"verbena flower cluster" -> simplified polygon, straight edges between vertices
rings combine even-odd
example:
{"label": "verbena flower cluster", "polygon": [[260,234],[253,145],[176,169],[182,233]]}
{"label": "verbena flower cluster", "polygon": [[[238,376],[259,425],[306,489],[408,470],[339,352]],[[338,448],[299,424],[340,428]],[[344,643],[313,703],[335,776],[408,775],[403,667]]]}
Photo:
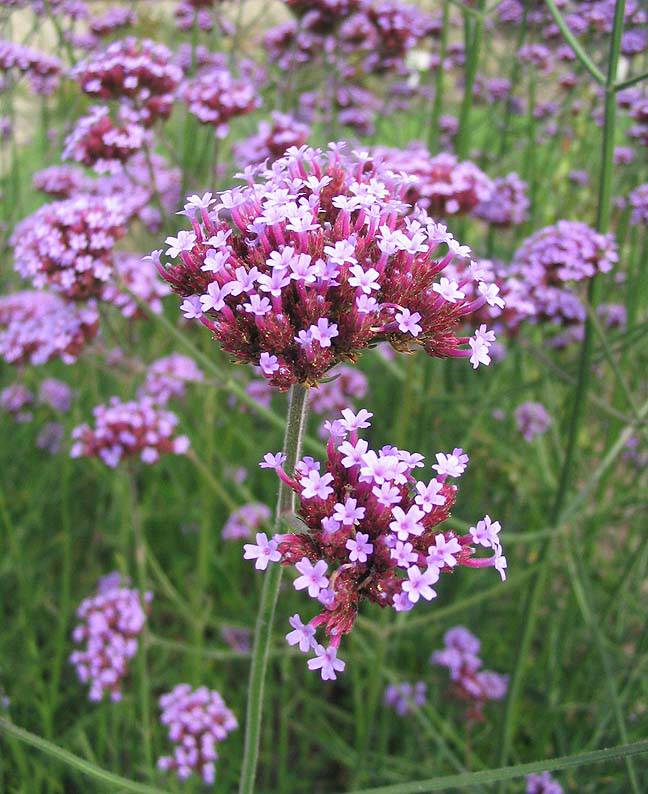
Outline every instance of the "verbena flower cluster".
{"label": "verbena flower cluster", "polygon": [[68,198],[74,194],[84,192],[90,181],[84,172],[78,167],[66,165],[54,165],[38,171],[33,174],[32,183],[35,189],[56,198]]}
{"label": "verbena flower cluster", "polygon": [[[297,614],[289,620],[293,630],[287,636],[288,642],[316,655],[308,662],[309,669],[319,669],[323,679],[336,679],[336,671],[344,670],[344,662],[336,657],[342,636],[351,631],[363,599],[399,611],[408,611],[422,599],[430,602],[437,594],[432,585],[461,565],[474,568],[495,567],[504,579],[507,564],[499,539],[500,525],[487,516],[464,536],[438,527],[448,517],[458,490],[448,479],[462,476],[469,458],[461,449],[436,455],[435,474],[428,482],[415,480],[414,470],[424,466],[424,456],[388,446],[374,452],[357,432],[370,426],[371,414],[362,408],[357,414],[346,408],[339,419],[329,425],[326,468],[308,456],[299,461],[293,474],[284,470],[285,455],[268,453],[260,466],[272,469],[298,496],[297,512],[305,530],[268,538],[265,533],[257,533],[256,544],[245,544],[245,559],[255,560],[257,570],[265,570],[269,564],[278,562],[296,569],[295,589],[304,590],[322,607],[320,613],[305,625]],[[316,640],[316,630],[321,627],[331,643],[326,647]],[[480,547],[492,550],[489,557],[475,556]]]}
{"label": "verbena flower cluster", "polygon": [[143,264],[141,256],[134,254],[120,251],[115,254],[114,261],[114,275],[110,282],[106,284],[101,294],[102,301],[110,303],[117,307],[124,317],[131,319],[142,318],[147,315],[138,303],[136,298],[143,302],[154,314],[161,314],[163,307],[162,298],[170,294],[170,290],[167,284],[161,280],[156,272],[151,268]]}
{"label": "verbena flower cluster", "polygon": [[46,405],[56,412],[62,414],[67,413],[71,408],[74,392],[65,382],[54,378],[46,378],[39,384],[38,395],[38,399],[39,403]]}
{"label": "verbena flower cluster", "polygon": [[26,423],[31,421],[33,417],[32,413],[29,409],[34,403],[34,393],[22,383],[14,383],[4,388],[0,393],[0,410],[8,414],[18,423]]}
{"label": "verbena flower cluster", "polygon": [[414,683],[404,682],[396,684],[389,684],[386,688],[384,694],[384,704],[388,707],[393,708],[396,713],[400,716],[404,716],[414,711],[416,707],[420,707],[424,705],[426,701],[426,684],[422,680]]}
{"label": "verbena flower cluster", "polygon": [[230,540],[236,540],[244,538],[249,538],[260,529],[270,524],[271,518],[271,512],[267,505],[260,503],[249,503],[244,505],[232,512],[223,528],[222,535],[223,539]]}
{"label": "verbena flower cluster", "polygon": [[557,780],[547,771],[538,774],[533,774],[526,776],[526,794],[563,794],[563,788]]}
{"label": "verbena flower cluster", "polygon": [[532,401],[528,401],[518,406],[515,410],[514,416],[517,428],[527,442],[531,442],[533,438],[544,433],[548,429],[552,422],[551,417],[541,403]]}
{"label": "verbena flower cluster", "polygon": [[86,345],[95,338],[99,327],[99,318],[96,307],[92,303],[80,304],[71,304],[51,293],[36,291],[21,291],[0,297],[0,357],[9,364],[23,364],[40,365],[54,359],[60,359],[67,364],[73,363]]}
{"label": "verbena flower cluster", "polygon": [[201,383],[204,379],[204,373],[190,357],[178,353],[174,353],[156,360],[149,365],[144,383],[140,391],[140,395],[148,397],[159,405],[164,405],[172,399],[180,400],[185,396],[187,383]]}
{"label": "verbena flower cluster", "polygon": [[457,626],[444,633],[444,648],[433,653],[430,659],[431,663],[446,667],[450,675],[452,694],[467,705],[467,719],[472,720],[483,720],[483,710],[487,701],[500,700],[505,696],[508,688],[508,676],[482,669],[483,662],[478,656],[481,644],[479,640],[463,626]]}
{"label": "verbena flower cluster", "polygon": [[77,611],[80,622],[73,632],[73,641],[84,647],[71,653],[70,659],[80,681],[89,685],[89,700],[98,702],[108,695],[112,701],[122,700],[122,682],[128,672],[129,661],[137,654],[139,636],[147,619],[148,606],[153,598],[149,591],[142,595],[138,590],[128,587],[128,582],[115,573],[101,579],[96,594],[82,601]]}
{"label": "verbena flower cluster", "polygon": [[100,295],[111,274],[113,265],[113,249],[116,243],[125,233],[125,217],[117,198],[84,195],[45,205],[16,225],[11,241],[14,249],[14,267],[22,277],[31,280],[36,289],[48,286],[72,300],[83,300]]}
{"label": "verbena flower cluster", "polygon": [[173,436],[178,420],[176,415],[157,406],[150,397],[143,397],[136,401],[125,402],[113,396],[107,404],[93,408],[95,427],[83,424],[75,428],[72,435],[75,442],[70,453],[72,457],[96,457],[113,469],[124,459],[137,458],[147,464],[153,464],[164,454],[183,454],[189,449],[189,439],[185,436]]}
{"label": "verbena flower cluster", "polygon": [[530,203],[526,193],[527,185],[516,173],[512,172],[505,176],[494,180],[490,197],[476,206],[473,214],[495,227],[507,227],[524,223],[527,219]]}
{"label": "verbena flower cluster", "polygon": [[89,110],[88,114],[80,118],[65,142],[62,158],[75,161],[85,166],[91,167],[98,173],[114,173],[122,170],[124,164],[141,150],[147,140],[147,130],[141,125],[135,122],[126,122],[120,125],[115,125],[110,116],[109,109],[104,106],[95,106]]}
{"label": "verbena flower cluster", "polygon": [[403,198],[411,204],[417,204],[435,217],[444,217],[469,213],[479,205],[491,199],[494,191],[494,184],[478,166],[469,161],[460,161],[454,154],[442,153],[432,157],[427,148],[420,144],[414,143],[403,149],[383,149],[378,151],[385,156],[387,164],[392,168],[413,177]]}
{"label": "verbena flower cluster", "polygon": [[265,163],[271,164],[284,155],[287,150],[292,147],[300,147],[306,143],[310,134],[310,127],[289,114],[274,111],[269,120],[260,120],[256,134],[235,144],[234,151],[236,158],[240,166],[253,165],[259,165]]}
{"label": "verbena flower cluster", "polygon": [[194,690],[189,684],[178,684],[168,693],[161,696],[159,702],[161,710],[161,723],[168,728],[168,738],[176,745],[172,755],[164,756],[158,759],[157,766],[164,771],[173,771],[180,780],[188,780],[194,773],[202,779],[205,784],[212,785],[215,780],[215,762],[218,757],[216,746],[239,726],[233,713],[226,705],[219,692],[201,686]]}
{"label": "verbena flower cluster", "polygon": [[528,299],[534,307],[534,316],[538,319],[547,319],[559,324],[583,320],[585,311],[579,297],[569,286],[571,282],[578,282],[591,278],[597,274],[609,272],[618,260],[617,246],[613,234],[602,235],[582,222],[561,220],[555,224],[539,230],[525,240],[515,254],[509,274],[523,283]]}
{"label": "verbena flower cluster", "polygon": [[460,245],[446,229],[419,210],[413,218],[402,198],[408,179],[384,169],[367,154],[345,155],[338,144],[331,144],[328,154],[306,148],[291,150],[265,173],[264,181],[224,192],[217,201],[209,194],[191,197],[185,207],[193,228],[166,239],[171,264],[159,265],[160,273],[185,300],[181,308],[187,318],[201,321],[237,361],[256,364],[275,387],[286,388],[296,381],[314,385],[339,361],[354,361],[366,346],[385,340],[400,351],[421,347],[431,356],[469,357],[473,366],[489,363],[488,349],[495,336],[483,326],[471,338],[461,335],[459,328],[482,304],[504,305],[494,284],[479,283],[477,300],[465,300],[464,286],[474,280],[469,272],[461,284],[440,275],[455,256],[469,256],[469,247]]}
{"label": "verbena flower cluster", "polygon": [[170,114],[177,89],[182,77],[181,69],[172,61],[171,52],[163,45],[148,39],[137,40],[132,36],[112,42],[105,50],[93,54],[86,60],[79,62],[72,71],[72,75],[87,95],[105,100],[118,100],[131,111],[133,118],[149,128],[156,120],[167,118]]}
{"label": "verbena flower cluster", "polygon": [[226,67],[207,68],[185,85],[182,92],[182,97],[190,112],[201,122],[213,126],[217,137],[225,138],[229,130],[228,122],[234,117],[248,114],[259,106],[260,100],[252,84],[246,79],[236,79]]}
{"label": "verbena flower cluster", "polygon": [[13,72],[19,75],[26,75],[29,79],[32,90],[37,94],[48,96],[52,94],[59,84],[62,71],[62,65],[59,59],[41,53],[20,44],[6,40],[0,40],[0,72],[9,73]]}

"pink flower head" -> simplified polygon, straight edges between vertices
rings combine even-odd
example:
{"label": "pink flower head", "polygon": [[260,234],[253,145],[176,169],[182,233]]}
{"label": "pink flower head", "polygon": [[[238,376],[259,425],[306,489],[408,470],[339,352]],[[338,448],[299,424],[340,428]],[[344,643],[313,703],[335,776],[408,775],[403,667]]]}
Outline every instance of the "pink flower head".
{"label": "pink flower head", "polygon": [[[468,357],[476,355],[460,330],[470,313],[485,304],[485,296],[472,301],[468,288],[473,279],[470,273],[459,282],[442,273],[455,257],[467,258],[471,249],[458,243],[444,226],[429,218],[420,207],[413,213],[406,197],[408,180],[379,158],[357,152],[349,156],[341,146],[331,145],[327,153],[305,147],[291,148],[260,176],[247,174],[247,185],[223,192],[216,203],[190,209],[191,228],[169,238],[168,263],[159,265],[165,279],[183,300],[185,315],[199,320],[237,361],[244,363],[272,362],[263,373],[274,386],[284,389],[297,382],[316,386],[337,363],[355,359],[364,348],[383,341],[404,352],[420,347],[435,357]],[[479,347],[483,363],[488,340],[482,334]],[[196,297],[201,300],[201,315],[194,309]]]}

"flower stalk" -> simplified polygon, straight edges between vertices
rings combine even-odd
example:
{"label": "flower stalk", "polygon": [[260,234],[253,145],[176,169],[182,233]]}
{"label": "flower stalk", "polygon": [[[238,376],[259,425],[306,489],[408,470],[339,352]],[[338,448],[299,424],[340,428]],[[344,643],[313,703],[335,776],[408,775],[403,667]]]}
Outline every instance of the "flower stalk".
{"label": "flower stalk", "polygon": [[[248,689],[248,698],[245,727],[244,754],[239,787],[240,794],[252,794],[254,787],[258,760],[263,708],[265,682],[275,609],[282,576],[282,566],[274,565],[269,567],[265,577],[256,625]],[[308,409],[308,389],[300,384],[291,386],[283,449],[286,459],[287,470],[292,471],[300,457]],[[280,480],[275,516],[275,527],[278,528],[284,518],[294,512],[295,492]]]}

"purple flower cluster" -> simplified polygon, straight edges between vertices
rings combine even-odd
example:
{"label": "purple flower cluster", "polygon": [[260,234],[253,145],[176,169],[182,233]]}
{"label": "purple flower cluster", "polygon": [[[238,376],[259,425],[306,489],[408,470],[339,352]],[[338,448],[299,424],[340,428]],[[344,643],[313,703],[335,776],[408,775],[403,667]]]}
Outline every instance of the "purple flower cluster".
{"label": "purple flower cluster", "polygon": [[339,361],[352,361],[370,344],[388,340],[397,351],[419,346],[435,357],[469,357],[474,367],[489,363],[488,349],[495,337],[483,325],[472,338],[454,334],[466,317],[485,303],[501,303],[496,286],[479,283],[479,298],[466,301],[463,288],[472,278],[460,283],[438,276],[455,256],[468,256],[469,248],[458,243],[444,226],[435,222],[419,209],[412,217],[402,197],[407,181],[376,163],[368,154],[344,155],[340,145],[331,143],[328,154],[306,148],[291,150],[265,173],[265,181],[226,191],[216,200],[209,194],[191,197],[185,209],[193,228],[166,239],[168,255],[175,262],[158,266],[162,275],[185,300],[181,308],[187,318],[200,320],[238,361],[258,365],[273,385],[283,389],[298,381],[313,386]]}
{"label": "purple flower cluster", "polygon": [[91,303],[79,305],[69,303],[51,293],[31,291],[22,291],[0,297],[0,357],[9,364],[24,364],[39,365],[58,358],[67,364],[73,363],[85,345],[94,339],[99,329],[99,317],[95,306]]}
{"label": "purple flower cluster", "polygon": [[529,207],[529,200],[526,194],[527,185],[516,173],[512,172],[505,176],[494,180],[492,192],[488,199],[478,204],[474,210],[474,215],[480,218],[495,227],[508,227],[524,223],[527,219]]}
{"label": "purple flower cluster", "polygon": [[537,774],[533,774],[526,776],[526,794],[563,794],[563,789],[559,782],[554,779],[548,771]]}
{"label": "purple flower cluster", "polygon": [[632,191],[629,196],[630,205],[632,209],[631,222],[634,225],[641,225],[648,226],[648,183],[644,183]]}
{"label": "purple flower cluster", "polygon": [[173,436],[178,420],[176,415],[157,406],[151,398],[143,397],[136,401],[124,402],[113,396],[108,404],[93,408],[95,427],[83,424],[75,428],[72,435],[74,442],[70,453],[71,457],[96,457],[109,467],[114,468],[124,459],[137,458],[147,464],[153,464],[164,454],[183,454],[189,449],[189,439],[185,436]]}
{"label": "purple flower cluster", "polygon": [[88,59],[80,62],[73,68],[72,75],[87,95],[105,100],[119,100],[123,108],[130,111],[134,119],[148,128],[158,119],[165,119],[170,115],[176,91],[183,76],[180,68],[172,62],[171,52],[163,45],[147,39],[137,40],[131,36],[113,42],[103,51],[94,54]]}
{"label": "purple flower cluster", "polygon": [[228,122],[234,117],[249,114],[260,105],[260,101],[252,84],[246,79],[236,79],[229,70],[220,67],[205,69],[185,85],[182,92],[182,97],[189,110],[201,123],[213,126],[217,138],[225,138],[228,132]]}
{"label": "purple flower cluster", "polygon": [[[336,658],[342,636],[350,632],[363,599],[399,611],[410,611],[420,600],[430,601],[438,595],[432,585],[461,565],[473,568],[494,567],[504,579],[507,564],[499,539],[500,525],[487,516],[463,536],[437,527],[448,517],[458,490],[448,479],[462,476],[469,459],[461,449],[436,455],[435,476],[427,482],[415,480],[414,470],[424,465],[424,456],[388,446],[374,452],[357,432],[370,426],[371,413],[363,409],[356,414],[347,408],[340,419],[330,423],[326,466],[323,472],[320,463],[307,456],[298,462],[294,473],[284,471],[285,456],[267,453],[260,466],[272,469],[298,496],[297,514],[306,530],[267,538],[266,533],[257,533],[256,544],[245,544],[245,559],[255,560],[256,570],[265,570],[271,561],[294,567],[299,575],[294,582],[295,589],[305,591],[320,604],[321,612],[305,625],[297,614],[289,620],[293,630],[286,636],[290,645],[299,644],[301,652],[316,654],[308,663],[309,669],[319,669],[324,680],[334,679],[345,663]],[[328,648],[318,643],[315,636],[319,626],[330,639]],[[492,550],[489,557],[476,557],[478,547]]]}
{"label": "purple flower cluster", "polygon": [[110,303],[117,307],[125,318],[138,319],[146,316],[145,312],[139,305],[136,298],[143,302],[154,314],[161,314],[163,308],[161,299],[170,294],[170,289],[159,277],[156,271],[142,263],[141,256],[120,251],[115,254],[114,261],[114,277],[104,288],[101,294],[102,301]]}
{"label": "purple flower cluster", "polygon": [[98,173],[115,173],[121,171],[126,162],[142,149],[147,140],[147,130],[141,125],[135,122],[127,122],[118,126],[113,123],[108,108],[104,106],[96,106],[90,109],[89,113],[78,120],[73,130],[66,140],[62,156],[64,160],[72,160],[92,168]]}
{"label": "purple flower cluster", "polygon": [[181,399],[185,397],[186,384],[202,382],[204,378],[203,372],[190,357],[176,353],[155,360],[148,368],[145,381],[140,391],[141,396],[149,397],[158,405],[164,405],[172,399]]}
{"label": "purple flower cluster", "polygon": [[64,382],[54,378],[46,378],[40,383],[38,393],[38,399],[39,403],[46,405],[56,412],[62,414],[67,413],[71,408],[73,396],[73,390]]}
{"label": "purple flower cluster", "polygon": [[29,409],[34,404],[34,395],[24,384],[18,383],[14,383],[4,388],[0,393],[0,410],[7,413],[17,422],[22,424],[29,422],[33,419],[33,415]]}
{"label": "purple flower cluster", "polygon": [[68,198],[73,195],[85,191],[91,181],[81,169],[73,166],[65,165],[54,165],[38,171],[33,174],[32,183],[34,188],[46,194],[59,199]]}
{"label": "purple flower cluster", "polygon": [[104,13],[88,19],[88,26],[92,34],[98,37],[106,37],[118,30],[132,26],[136,23],[137,19],[133,9],[118,6],[108,7]]}
{"label": "purple flower cluster", "polygon": [[551,417],[542,404],[538,402],[529,401],[519,405],[516,409],[514,413],[517,429],[522,435],[527,442],[531,442],[533,438],[544,433],[548,429],[552,422]]}
{"label": "purple flower cluster", "polygon": [[387,166],[410,177],[407,191],[404,198],[409,203],[418,205],[436,217],[445,217],[472,212],[478,205],[490,200],[494,189],[494,183],[471,161],[460,161],[455,155],[448,153],[441,153],[433,157],[429,153],[428,148],[415,142],[404,149],[390,149],[378,150],[384,155]]}
{"label": "purple flower cluster", "polygon": [[38,94],[48,97],[58,87],[62,70],[62,65],[59,59],[45,55],[20,44],[7,40],[0,40],[0,72],[16,72],[21,75],[27,75],[33,91]]}
{"label": "purple flower cluster", "polygon": [[256,134],[234,145],[234,153],[239,164],[243,167],[250,165],[271,164],[284,155],[287,150],[292,147],[299,147],[305,144],[310,134],[310,128],[290,115],[276,111],[271,114],[270,120],[261,120]]}
{"label": "purple flower cluster", "polygon": [[391,684],[386,687],[384,694],[384,704],[388,707],[393,708],[399,716],[404,716],[412,712],[416,707],[420,707],[426,703],[426,685],[424,681],[419,681],[413,684],[408,682],[395,684]]}
{"label": "purple flower cluster", "polygon": [[233,512],[229,517],[223,529],[222,534],[223,539],[230,540],[238,540],[244,538],[250,538],[252,535],[265,526],[269,525],[271,518],[271,511],[265,504],[259,503],[250,503],[244,505]]}
{"label": "purple flower cluster", "polygon": [[114,244],[125,234],[125,217],[118,199],[109,197],[98,197],[82,194],[77,197],[44,205],[17,225],[10,241],[14,248],[15,269],[23,278],[30,279],[37,289],[48,285],[71,300],[83,300],[100,295],[112,272]]}
{"label": "purple flower cluster", "polygon": [[84,644],[83,650],[73,651],[69,661],[74,665],[79,681],[90,684],[89,697],[90,701],[101,701],[107,693],[112,701],[119,701],[122,697],[121,684],[128,671],[129,662],[137,653],[138,639],[147,619],[148,604],[152,601],[152,594],[148,592],[142,595],[139,591],[128,587],[128,582],[115,573],[101,579],[96,594],[82,601],[77,611],[80,624],[75,628],[72,636],[76,644]]}
{"label": "purple flower cluster", "polygon": [[578,282],[591,278],[598,273],[608,273],[618,260],[617,246],[613,234],[602,235],[582,222],[562,220],[555,224],[541,229],[525,240],[513,257],[513,263],[509,271],[511,277],[522,282],[528,299],[534,308],[533,315],[538,319],[548,319],[558,324],[578,322],[584,319],[585,310],[579,298],[568,286],[570,282]]}
{"label": "purple flower cluster", "polygon": [[469,630],[462,626],[457,626],[444,633],[444,649],[432,653],[430,663],[446,667],[449,671],[453,695],[467,704],[467,719],[472,720],[482,720],[484,704],[490,700],[501,700],[506,694],[508,686],[508,676],[481,669],[483,662],[478,656],[481,643]]}
{"label": "purple flower cluster", "polygon": [[157,763],[158,768],[164,771],[173,771],[180,780],[187,780],[194,772],[208,785],[213,785],[215,778],[215,762],[218,757],[216,746],[239,726],[233,713],[226,705],[219,692],[202,687],[193,690],[189,684],[178,684],[168,693],[160,697],[161,723],[168,728],[168,738],[176,745],[172,755],[160,757]]}

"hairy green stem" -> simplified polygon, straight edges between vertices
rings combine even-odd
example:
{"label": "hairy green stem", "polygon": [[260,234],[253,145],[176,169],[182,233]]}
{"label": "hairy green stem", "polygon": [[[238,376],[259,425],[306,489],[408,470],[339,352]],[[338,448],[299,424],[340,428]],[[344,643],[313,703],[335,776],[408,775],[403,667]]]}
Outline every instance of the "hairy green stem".
{"label": "hairy green stem", "polygon": [[[265,574],[262,594],[257,617],[249,681],[245,731],[244,753],[239,788],[240,794],[252,794],[254,787],[259,753],[265,682],[275,609],[283,571],[279,565],[271,565]],[[296,383],[291,389],[284,441],[285,467],[288,472],[293,470],[301,452],[308,405],[308,389]],[[295,494],[286,484],[280,481],[275,517],[275,528],[279,527],[283,518],[294,512]]]}
{"label": "hairy green stem", "polygon": [[[539,608],[542,601],[548,577],[552,553],[554,548],[553,537],[549,537],[541,547],[539,572],[528,593],[523,612],[523,626],[520,636],[515,666],[511,677],[500,741],[500,762],[503,766],[509,757],[517,725],[519,706],[527,660],[536,625]],[[623,27],[625,0],[617,0],[608,61],[608,72],[606,82],[604,122],[602,136],[602,150],[597,211],[597,227],[600,232],[606,232],[609,226],[611,206],[611,192],[616,114],[616,101],[614,92]],[[593,325],[588,317],[585,326],[585,335],[581,349],[577,382],[573,400],[566,449],[556,494],[550,514],[550,524],[555,526],[561,518],[573,475],[577,443],[583,419],[589,386],[593,344]],[[589,283],[589,301],[594,311],[598,302],[601,286],[599,278],[595,277]],[[627,763],[632,782],[632,762],[628,758]],[[554,14],[553,0],[547,0],[550,8]]]}

